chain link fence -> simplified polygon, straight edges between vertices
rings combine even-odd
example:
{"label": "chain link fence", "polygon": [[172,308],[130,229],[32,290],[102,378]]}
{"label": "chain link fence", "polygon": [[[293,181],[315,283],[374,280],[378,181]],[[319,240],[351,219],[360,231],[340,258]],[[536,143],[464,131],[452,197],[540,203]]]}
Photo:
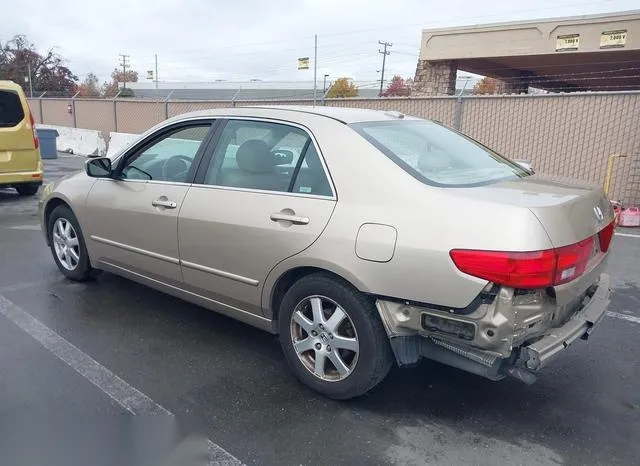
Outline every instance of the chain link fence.
{"label": "chain link fence", "polygon": [[[610,198],[640,205],[640,91],[559,94],[407,98],[343,99],[326,99],[318,101],[319,105],[398,111],[407,114],[439,121],[451,127],[458,129],[497,151],[513,159],[527,161],[539,172],[581,181],[602,186],[605,181],[609,156],[616,154],[627,155],[623,158],[616,158],[609,192]],[[38,123],[98,130],[108,142],[110,132],[141,133],[165,119],[187,112],[236,106],[259,105],[312,105],[312,100],[239,101],[153,100],[119,99],[49,98],[30,98],[30,106]]]}

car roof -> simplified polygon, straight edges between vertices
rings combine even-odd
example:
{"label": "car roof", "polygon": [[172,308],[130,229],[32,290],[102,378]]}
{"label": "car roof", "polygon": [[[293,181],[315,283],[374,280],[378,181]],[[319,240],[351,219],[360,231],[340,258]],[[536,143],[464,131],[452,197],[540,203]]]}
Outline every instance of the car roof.
{"label": "car roof", "polygon": [[295,120],[297,114],[322,116],[348,124],[361,122],[378,121],[385,121],[407,119],[416,120],[417,118],[405,115],[396,111],[373,110],[369,109],[322,106],[288,105],[264,105],[262,106],[242,106],[207,110],[192,112],[179,115],[174,119],[186,119],[195,117],[220,116],[273,117],[290,120]]}

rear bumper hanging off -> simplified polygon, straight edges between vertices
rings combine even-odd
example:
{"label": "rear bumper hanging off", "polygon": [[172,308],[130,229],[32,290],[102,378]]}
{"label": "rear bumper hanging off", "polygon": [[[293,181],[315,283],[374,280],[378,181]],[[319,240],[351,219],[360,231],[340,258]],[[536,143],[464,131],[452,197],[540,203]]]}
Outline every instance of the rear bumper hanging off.
{"label": "rear bumper hanging off", "polygon": [[594,329],[601,321],[605,315],[606,309],[610,301],[610,277],[606,274],[602,274],[596,289],[593,295],[585,297],[586,302],[583,308],[561,327],[549,329],[543,338],[531,344],[521,347],[521,360],[528,369],[536,371],[544,367],[573,342],[578,338],[587,339]]}

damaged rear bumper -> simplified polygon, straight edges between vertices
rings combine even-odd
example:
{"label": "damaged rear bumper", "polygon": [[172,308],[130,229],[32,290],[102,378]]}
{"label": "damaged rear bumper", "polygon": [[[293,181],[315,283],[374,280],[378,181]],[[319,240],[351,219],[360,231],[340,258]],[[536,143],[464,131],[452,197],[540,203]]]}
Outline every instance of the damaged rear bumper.
{"label": "damaged rear bumper", "polygon": [[550,329],[539,341],[522,347],[520,360],[526,368],[535,371],[544,367],[572,343],[579,338],[586,339],[603,318],[610,300],[610,277],[606,274],[602,274],[595,290],[590,296],[586,296],[582,309],[572,316],[570,320],[560,327]]}
{"label": "damaged rear bumper", "polygon": [[[461,333],[454,339],[428,332],[424,329],[418,330],[422,315],[433,315],[432,311],[426,310],[411,311],[412,307],[399,305],[389,309],[389,303],[378,301],[378,308],[388,333],[398,366],[403,367],[414,365],[423,357],[493,380],[499,380],[507,376],[515,377],[528,384],[533,383],[536,378],[535,372],[543,368],[572,343],[579,338],[586,339],[603,318],[610,299],[610,277],[606,274],[601,274],[595,284],[585,292],[581,300],[576,303],[573,314],[565,321],[555,327],[551,327],[531,339],[509,347],[508,353],[502,353],[475,346],[476,340]],[[448,322],[469,324],[470,319],[464,320],[456,316],[447,318]],[[502,323],[501,329],[507,328],[509,321]]]}

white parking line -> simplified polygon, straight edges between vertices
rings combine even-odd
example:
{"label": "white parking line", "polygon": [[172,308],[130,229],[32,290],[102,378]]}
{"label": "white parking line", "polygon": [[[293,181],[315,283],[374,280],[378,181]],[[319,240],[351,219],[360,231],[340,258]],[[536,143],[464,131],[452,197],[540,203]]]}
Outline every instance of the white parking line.
{"label": "white parking line", "polygon": [[640,317],[633,316],[610,311],[607,311],[607,316],[619,319],[624,320],[638,324],[640,324]]}
{"label": "white parking line", "polygon": [[615,236],[627,237],[634,238],[640,238],[640,235],[634,234],[622,233],[617,232],[616,231]]}
{"label": "white parking line", "polygon": [[41,229],[40,225],[15,225],[17,226],[12,226],[8,229],[21,230],[40,231]]}
{"label": "white parking line", "polygon": [[[166,415],[173,416],[172,413],[132,386],[41,322],[0,294],[0,313],[10,320],[26,333],[37,341],[46,349],[94,385],[131,414],[136,415]],[[209,450],[209,465],[239,466],[243,465],[240,461],[214,442],[207,440],[207,446]]]}

